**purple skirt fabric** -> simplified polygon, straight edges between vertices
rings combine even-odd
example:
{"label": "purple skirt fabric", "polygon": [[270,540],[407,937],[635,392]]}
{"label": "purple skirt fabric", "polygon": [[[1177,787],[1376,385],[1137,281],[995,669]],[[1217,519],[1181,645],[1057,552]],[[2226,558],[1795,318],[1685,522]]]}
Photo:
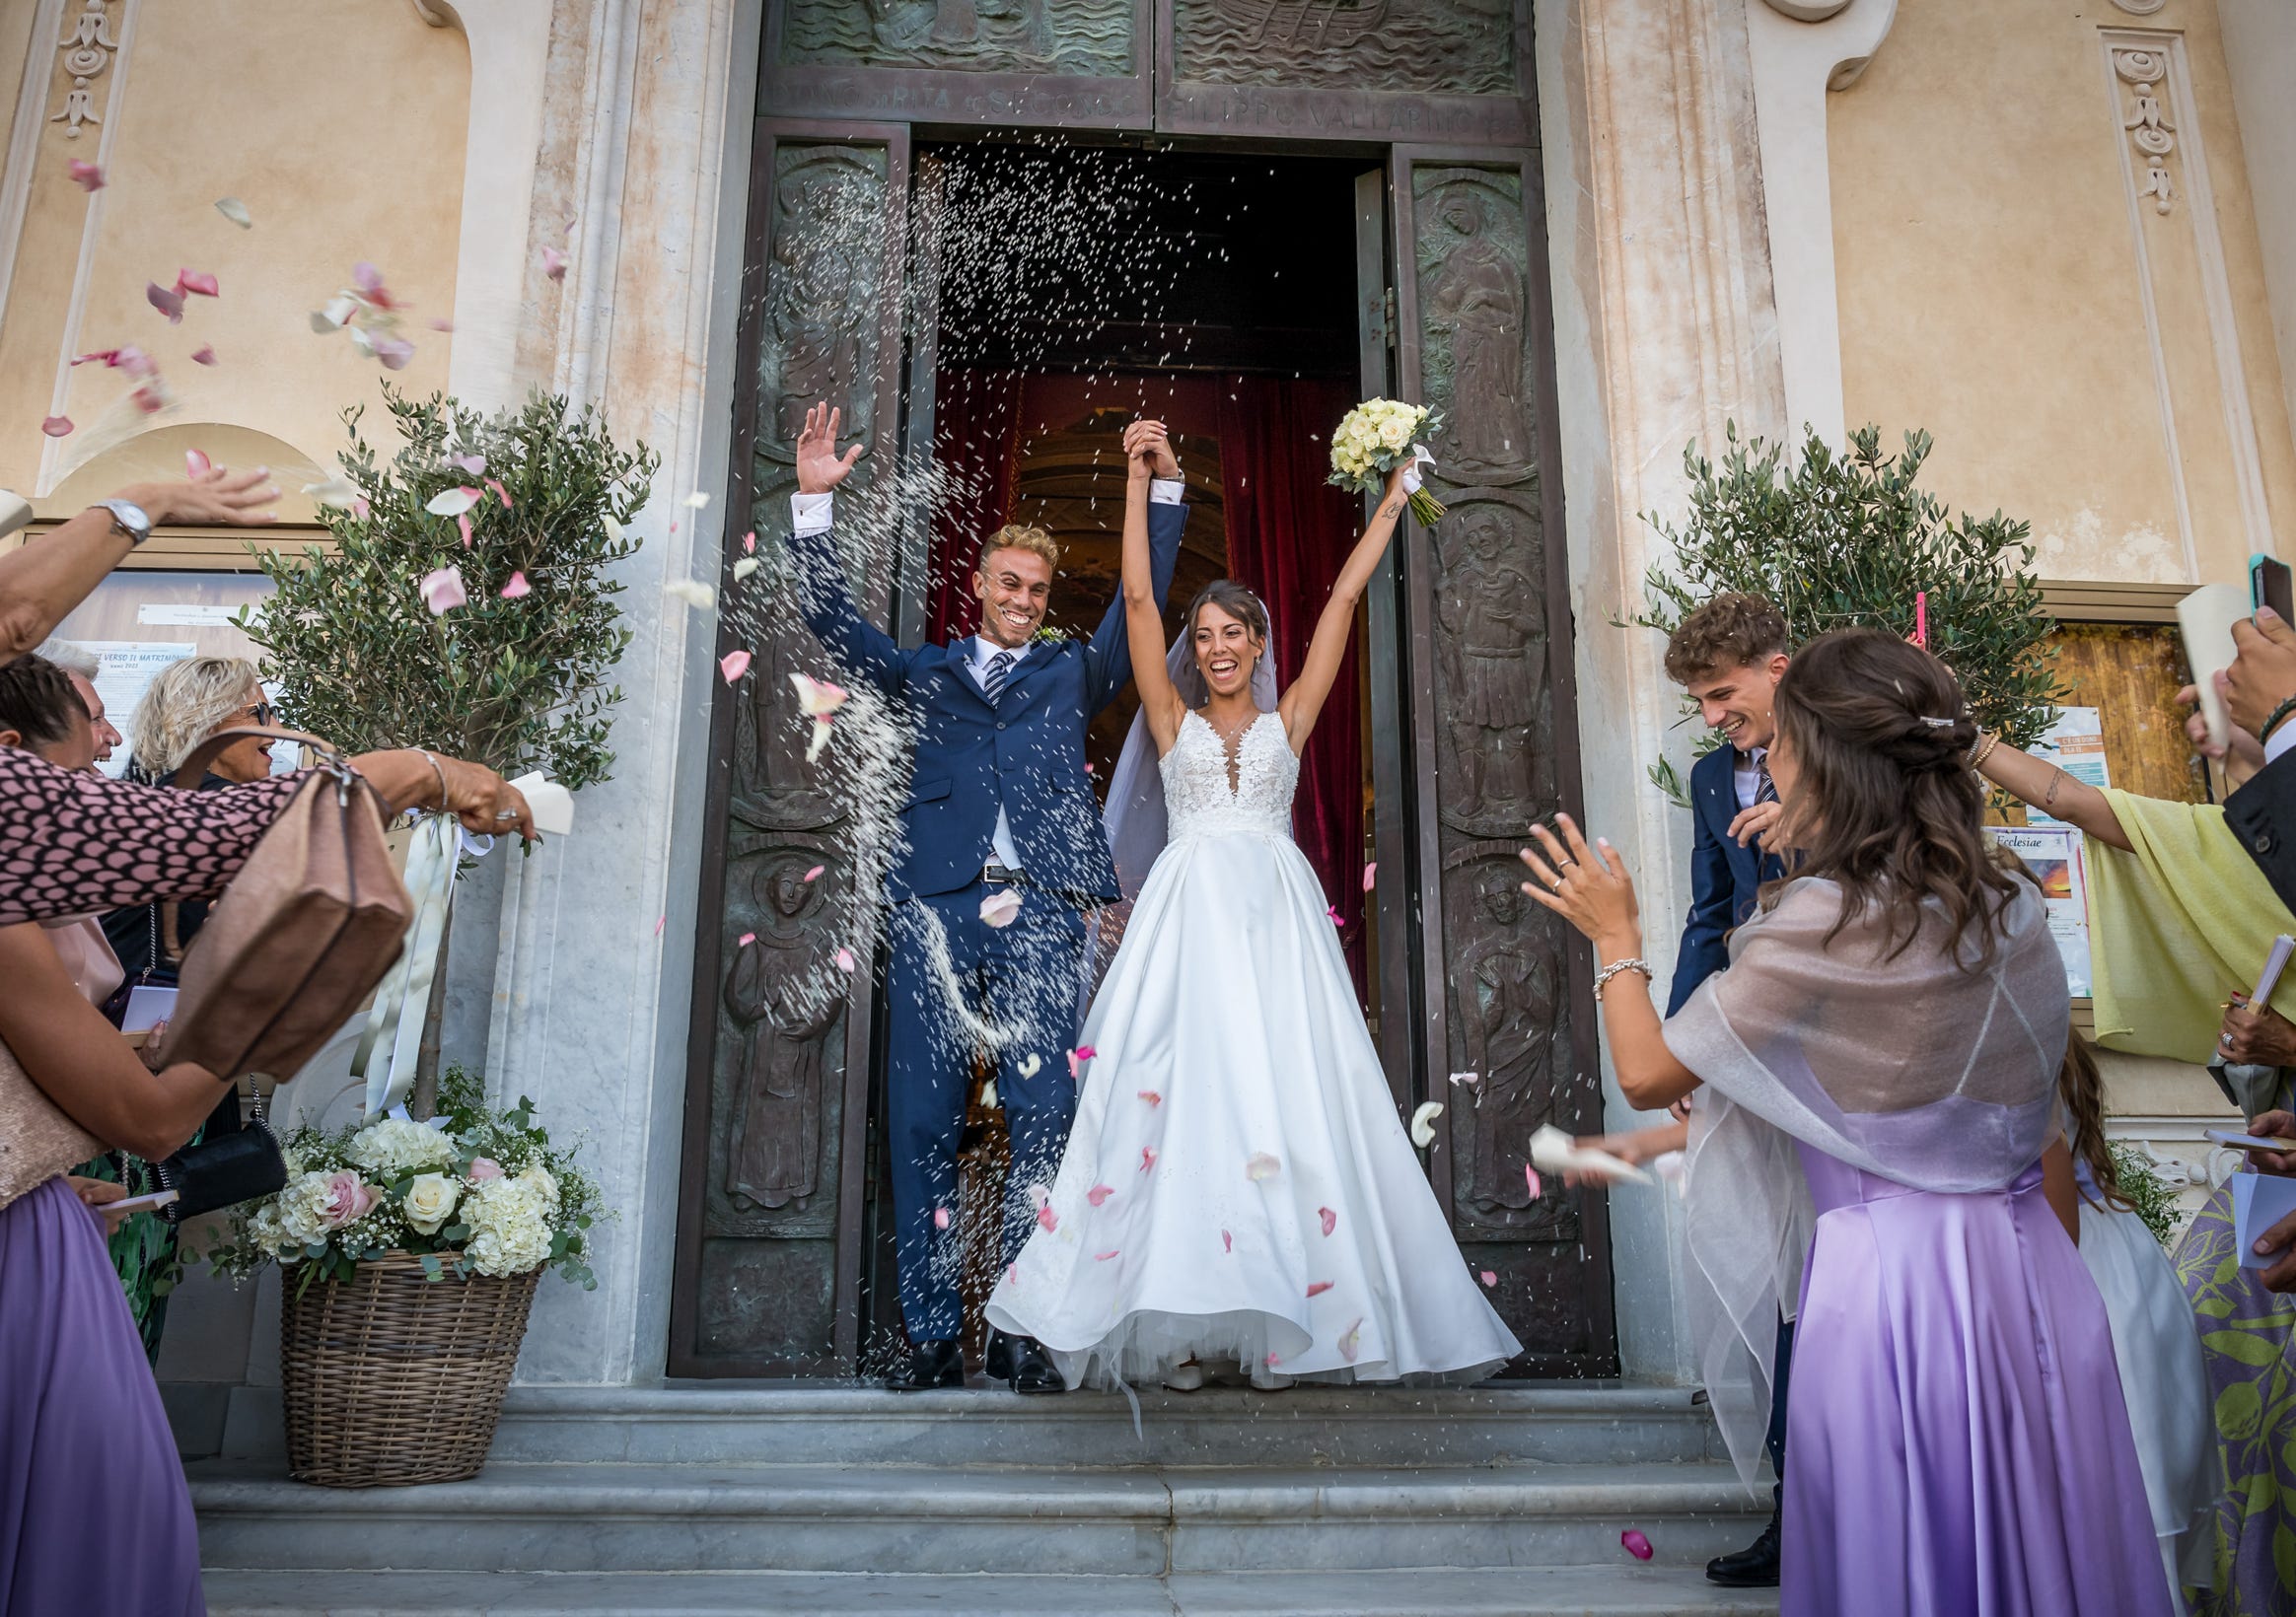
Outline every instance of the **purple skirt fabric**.
{"label": "purple skirt fabric", "polygon": [[0,1209],[0,1617],[50,1617],[83,1611],[93,1617],[204,1617],[196,1534],[184,1477],[147,1360],[106,1246],[101,1224],[59,1176]]}
{"label": "purple skirt fabric", "polygon": [[1783,1512],[1782,1617],[2165,1617],[2171,1609],[2102,1300],[2076,1249],[2043,1196],[2038,1163],[2006,1191],[1962,1195],[1922,1192],[1859,1171],[1805,1146],[1801,1154],[1819,1216],[1796,1329]]}

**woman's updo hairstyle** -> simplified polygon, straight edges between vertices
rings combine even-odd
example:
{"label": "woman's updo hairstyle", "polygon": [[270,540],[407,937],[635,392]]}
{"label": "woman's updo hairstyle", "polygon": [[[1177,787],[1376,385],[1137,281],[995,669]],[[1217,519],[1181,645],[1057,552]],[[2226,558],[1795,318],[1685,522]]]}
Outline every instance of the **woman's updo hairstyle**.
{"label": "woman's updo hairstyle", "polygon": [[1843,926],[1873,906],[1881,911],[1897,953],[1914,942],[1925,898],[1938,900],[1958,949],[1965,939],[1975,945],[1963,955],[1974,965],[1991,961],[2001,912],[2019,888],[1980,830],[1985,791],[1967,761],[1978,734],[1955,675],[1930,654],[1879,629],[1853,628],[1823,633],[1795,654],[1776,689],[1774,713],[1798,769],[1790,828],[1806,841],[1796,875],[1830,878],[1843,888]]}
{"label": "woman's updo hairstyle", "polygon": [[1213,604],[1245,624],[1254,640],[1264,644],[1268,636],[1269,626],[1264,608],[1255,593],[1233,580],[1224,578],[1214,580],[1203,588],[1190,603],[1186,617],[1186,634],[1191,644],[1197,627],[1200,610],[1205,604]]}

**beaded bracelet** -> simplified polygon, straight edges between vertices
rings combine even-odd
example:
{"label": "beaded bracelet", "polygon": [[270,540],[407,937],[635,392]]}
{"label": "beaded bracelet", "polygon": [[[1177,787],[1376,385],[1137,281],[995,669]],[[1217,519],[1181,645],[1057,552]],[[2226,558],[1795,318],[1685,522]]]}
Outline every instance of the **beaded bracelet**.
{"label": "beaded bracelet", "polygon": [[2296,712],[2296,695],[2292,695],[2279,703],[2266,718],[2259,733],[2260,741],[2268,738],[2275,729],[2292,714]]}
{"label": "beaded bracelet", "polygon": [[1655,981],[1654,972],[1646,961],[1637,956],[1616,961],[1601,969],[1594,980],[1593,993],[1599,1000],[1607,983],[1620,972],[1629,970],[1638,971],[1649,981]]}

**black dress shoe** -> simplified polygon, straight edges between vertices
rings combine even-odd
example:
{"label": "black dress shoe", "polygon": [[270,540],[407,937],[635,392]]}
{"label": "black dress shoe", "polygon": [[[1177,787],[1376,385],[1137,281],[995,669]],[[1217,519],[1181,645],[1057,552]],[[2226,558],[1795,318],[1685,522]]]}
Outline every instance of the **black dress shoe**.
{"label": "black dress shoe", "polygon": [[1065,1391],[1065,1383],[1043,1347],[1032,1338],[1011,1338],[1012,1367],[1009,1379],[1013,1391],[1022,1394],[1051,1394]]}
{"label": "black dress shoe", "polygon": [[1707,1565],[1706,1576],[1710,1582],[1723,1586],[1744,1588],[1779,1586],[1780,1579],[1780,1559],[1782,1487],[1775,1492],[1772,1517],[1757,1540],[1745,1550],[1713,1559]]}
{"label": "black dress shoe", "polygon": [[982,1368],[985,1375],[995,1380],[1008,1380],[1013,1376],[1014,1339],[992,1326],[987,1335]]}
{"label": "black dress shoe", "polygon": [[882,1384],[887,1390],[911,1391],[963,1386],[964,1365],[959,1343],[954,1340],[923,1341],[914,1345],[905,1361],[884,1378]]}

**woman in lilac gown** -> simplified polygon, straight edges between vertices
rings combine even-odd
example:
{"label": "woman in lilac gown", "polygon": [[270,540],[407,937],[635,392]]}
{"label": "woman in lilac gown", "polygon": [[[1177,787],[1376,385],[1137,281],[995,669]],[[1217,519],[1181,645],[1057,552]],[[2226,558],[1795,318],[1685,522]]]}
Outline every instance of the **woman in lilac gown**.
{"label": "woman in lilac gown", "polygon": [[2103,1301],[2069,1235],[2073,1184],[2053,1100],[2070,1017],[2065,978],[2034,884],[1991,859],[1979,829],[1983,793],[1965,761],[1975,733],[1953,675],[1925,653],[1875,630],[1821,635],[1796,657],[1776,691],[1778,736],[1767,759],[1784,808],[1774,843],[1801,850],[1799,869],[1731,939],[1731,963],[1663,1026],[1650,1003],[1631,880],[1606,843],[1598,857],[1569,822],[1525,853],[1530,892],[1596,942],[1614,1070],[1628,1101],[1651,1109],[1705,1086],[1693,1110],[1686,1181],[1689,1326],[1723,1436],[1750,1486],[1761,1456],[1777,1301],[1792,1286],[1800,1295],[1784,1498],[1782,1613],[1870,1617],[2164,1617],[2170,1608]]}

